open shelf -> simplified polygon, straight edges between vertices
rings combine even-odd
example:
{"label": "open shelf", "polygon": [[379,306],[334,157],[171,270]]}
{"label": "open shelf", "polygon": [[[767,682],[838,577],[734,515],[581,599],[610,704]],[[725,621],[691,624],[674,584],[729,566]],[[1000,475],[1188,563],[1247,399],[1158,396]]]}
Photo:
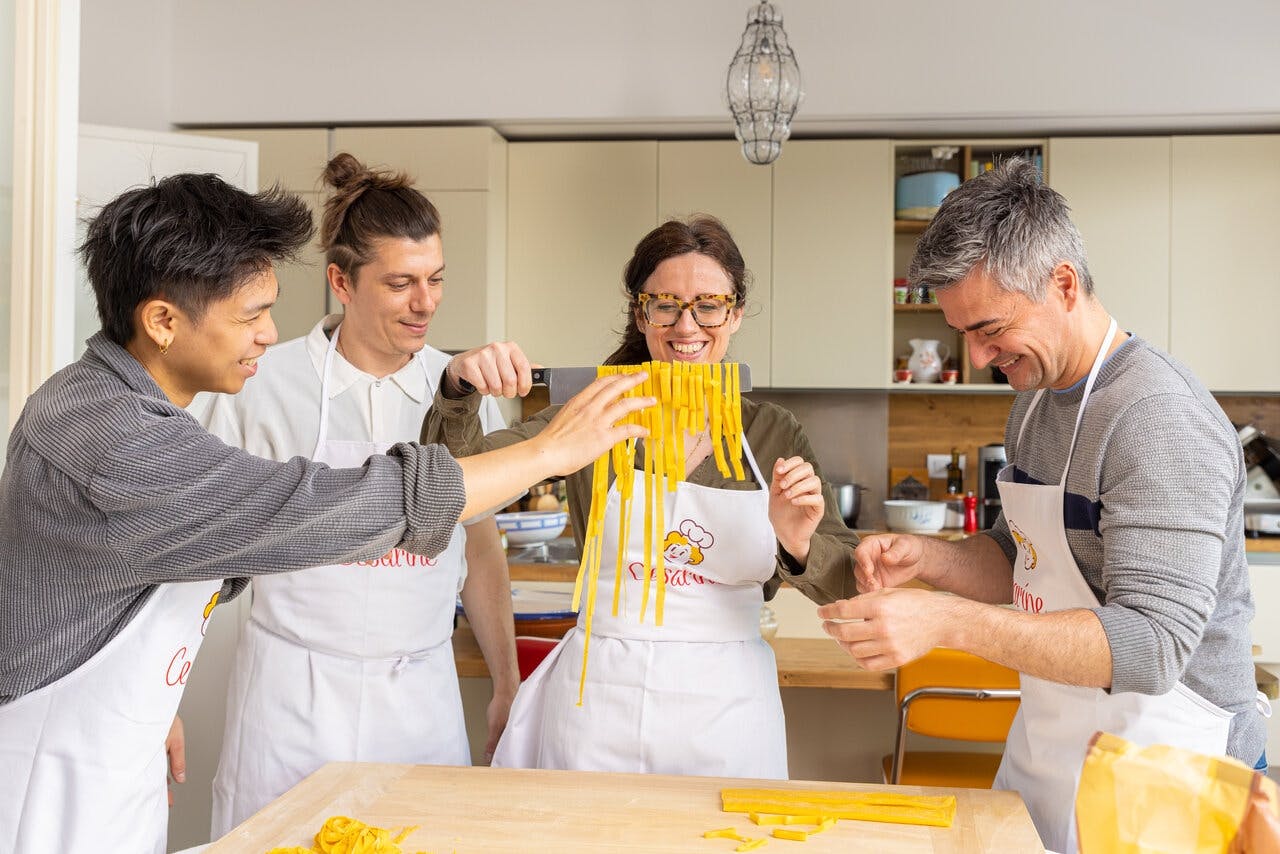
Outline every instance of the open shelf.
{"label": "open shelf", "polygon": [[894,224],[894,229],[895,233],[911,234],[918,234],[923,232],[930,225],[931,220],[915,220],[895,219]]}
{"label": "open shelf", "polygon": [[[888,384],[889,390],[910,393],[1012,393],[1008,384],[992,382],[990,369],[975,370],[971,365],[965,336],[948,327],[940,307],[935,303],[893,303],[892,362],[896,364],[901,357],[911,353],[911,339],[938,340],[959,371],[959,382],[954,385],[934,384]],[[894,144],[894,180],[919,172],[949,172],[963,182],[979,174],[1004,158],[1017,155],[1028,157],[1042,166],[1047,139],[1015,139],[970,138],[954,140],[903,140]],[[929,227],[931,220],[895,218],[893,220],[893,268],[895,281],[905,278],[920,235]],[[913,198],[905,201],[906,209],[924,216],[930,205],[942,200]],[[887,211],[891,217],[898,208],[895,196],[895,211]],[[886,297],[892,299],[891,292],[886,287]]]}

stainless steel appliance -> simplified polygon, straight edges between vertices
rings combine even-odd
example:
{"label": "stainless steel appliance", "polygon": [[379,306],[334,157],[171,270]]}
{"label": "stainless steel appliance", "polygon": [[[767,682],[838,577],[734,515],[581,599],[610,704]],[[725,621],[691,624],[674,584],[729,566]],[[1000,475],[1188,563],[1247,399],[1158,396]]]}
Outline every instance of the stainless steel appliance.
{"label": "stainless steel appliance", "polygon": [[1004,445],[983,445],[978,450],[978,459],[979,467],[977,473],[978,524],[981,529],[990,529],[1001,511],[1001,504],[996,479],[1000,471],[1007,463]]}
{"label": "stainless steel appliance", "polygon": [[1252,425],[1246,425],[1238,430],[1239,440],[1242,446],[1247,470],[1247,477],[1244,507],[1244,526],[1248,536],[1280,536],[1280,454],[1267,437]]}
{"label": "stainless steel appliance", "polygon": [[1243,449],[1247,471],[1246,499],[1280,499],[1280,452],[1273,448],[1267,436],[1252,425],[1245,425],[1238,430],[1238,438]]}
{"label": "stainless steel appliance", "polygon": [[862,492],[866,491],[866,487],[856,483],[835,483],[831,485],[836,499],[838,510],[847,527],[852,529],[856,527],[857,520],[860,510],[860,496]]}

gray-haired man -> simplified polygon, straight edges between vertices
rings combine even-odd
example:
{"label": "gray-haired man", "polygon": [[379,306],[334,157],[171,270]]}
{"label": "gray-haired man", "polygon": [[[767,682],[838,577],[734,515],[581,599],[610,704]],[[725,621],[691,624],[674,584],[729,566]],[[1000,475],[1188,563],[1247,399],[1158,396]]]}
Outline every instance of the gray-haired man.
{"label": "gray-haired man", "polygon": [[[825,625],[855,659],[872,670],[896,667],[939,645],[961,649],[1016,669],[1022,674],[1022,705],[1011,729],[996,786],[1019,790],[1048,849],[1075,852],[1074,792],[1089,739],[1100,729],[1143,744],[1162,743],[1235,758],[1264,767],[1265,729],[1256,697],[1248,629],[1253,612],[1244,551],[1242,514],[1245,474],[1235,431],[1214,399],[1186,368],[1142,339],[1121,331],[1095,296],[1082,242],[1061,196],[1043,184],[1034,166],[1016,159],[962,185],[948,197],[917,246],[910,281],[933,286],[948,323],[966,336],[974,366],[998,366],[1018,392],[1005,429],[1009,465],[998,477],[1004,513],[990,532],[955,543],[899,534],[865,538],[856,551],[859,596],[819,608],[820,617],[864,620]],[[898,587],[914,577],[958,596]]]}

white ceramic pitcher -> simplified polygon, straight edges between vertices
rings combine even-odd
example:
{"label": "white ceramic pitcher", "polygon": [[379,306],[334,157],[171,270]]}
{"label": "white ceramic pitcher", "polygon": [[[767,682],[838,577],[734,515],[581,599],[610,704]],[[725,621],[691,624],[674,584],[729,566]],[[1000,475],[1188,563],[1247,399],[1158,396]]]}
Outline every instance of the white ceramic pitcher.
{"label": "white ceramic pitcher", "polygon": [[908,361],[908,367],[911,372],[913,381],[917,383],[933,383],[938,381],[943,361],[949,353],[948,348],[937,340],[931,339],[910,339],[909,343],[913,351]]}

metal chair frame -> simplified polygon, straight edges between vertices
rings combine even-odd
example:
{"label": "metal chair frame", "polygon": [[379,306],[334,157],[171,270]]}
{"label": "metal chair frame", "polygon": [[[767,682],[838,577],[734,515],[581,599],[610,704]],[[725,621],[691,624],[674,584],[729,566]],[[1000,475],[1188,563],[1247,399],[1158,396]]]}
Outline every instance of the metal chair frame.
{"label": "metal chair frame", "polygon": [[960,688],[955,687],[921,687],[910,692],[904,697],[899,709],[899,716],[897,733],[889,783],[897,785],[900,781],[906,741],[908,713],[912,702],[923,697],[939,697],[980,700],[993,699],[1020,699],[1021,693],[1019,689]]}

